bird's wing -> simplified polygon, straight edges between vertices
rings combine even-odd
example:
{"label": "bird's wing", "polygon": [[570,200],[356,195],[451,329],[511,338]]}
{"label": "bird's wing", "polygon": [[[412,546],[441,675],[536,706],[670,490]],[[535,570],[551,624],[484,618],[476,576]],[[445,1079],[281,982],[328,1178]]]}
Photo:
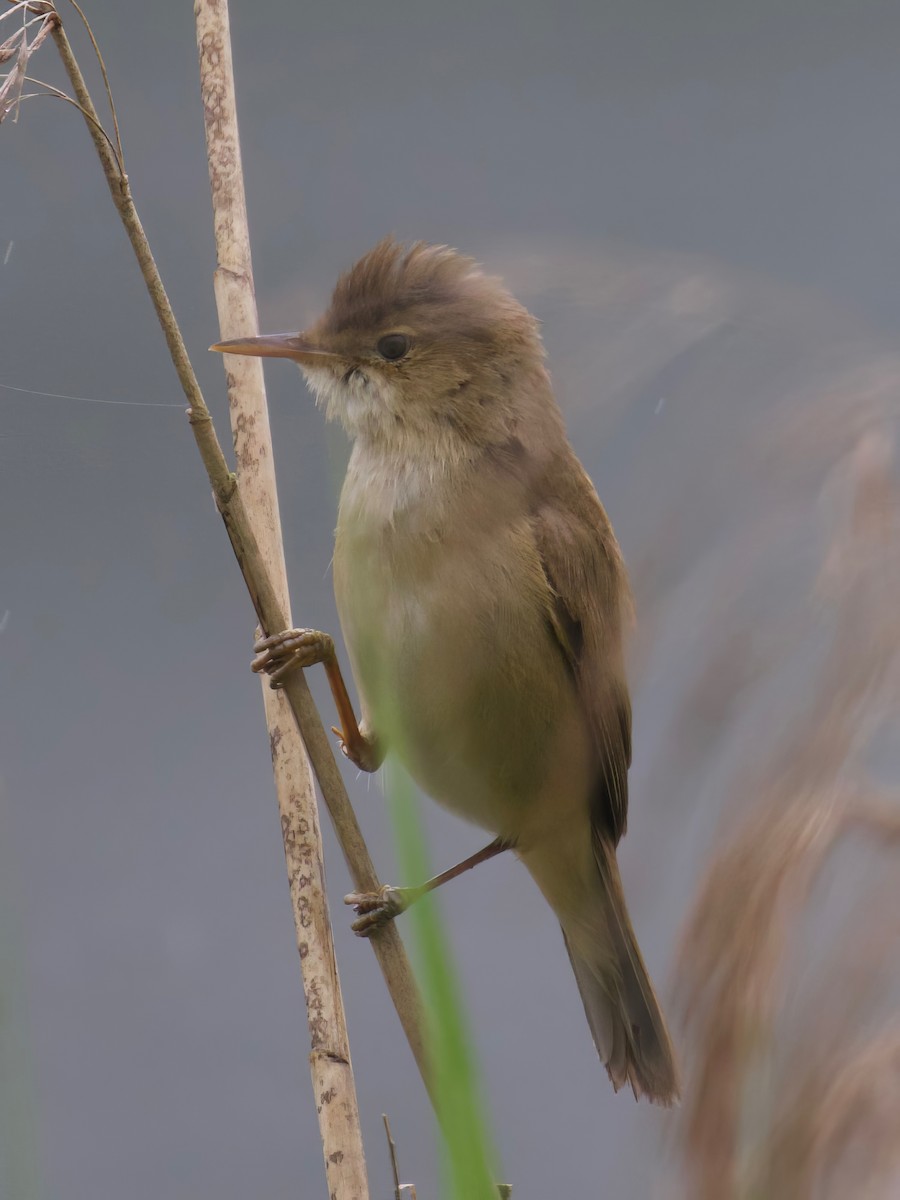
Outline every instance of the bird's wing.
{"label": "bird's wing", "polygon": [[631,710],[623,664],[622,623],[630,602],[626,573],[612,527],[592,484],[573,454],[564,471],[553,472],[560,485],[541,495],[532,513],[532,530],[550,592],[551,623],[558,642],[571,667],[581,702],[595,738],[598,755],[598,777],[592,800],[591,820],[595,833],[611,838],[614,846],[626,830],[628,796],[627,771],[631,761]]}

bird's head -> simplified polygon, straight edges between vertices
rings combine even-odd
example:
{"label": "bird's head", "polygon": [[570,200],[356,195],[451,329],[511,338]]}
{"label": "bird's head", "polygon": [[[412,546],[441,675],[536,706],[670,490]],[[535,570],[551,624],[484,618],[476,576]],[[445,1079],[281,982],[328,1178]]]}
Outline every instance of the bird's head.
{"label": "bird's head", "polygon": [[328,311],[303,333],[258,336],[219,343],[210,348],[225,353],[289,358],[298,363],[326,416],[339,419],[350,435],[415,456],[464,453],[508,438],[514,429],[520,396],[534,387],[535,374],[543,378],[543,350],[536,320],[509,294],[499,279],[485,275],[474,261],[449,248],[418,243],[407,247],[390,238],[383,240],[338,279]]}

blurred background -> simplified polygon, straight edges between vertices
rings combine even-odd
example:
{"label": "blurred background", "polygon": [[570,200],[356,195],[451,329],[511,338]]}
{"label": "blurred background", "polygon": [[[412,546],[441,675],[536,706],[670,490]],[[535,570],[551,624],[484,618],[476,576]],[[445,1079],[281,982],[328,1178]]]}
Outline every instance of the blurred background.
{"label": "blurred background", "polygon": [[[900,1042],[897,1031],[898,513],[893,445],[898,417],[899,10],[888,2],[620,3],[290,4],[233,2],[232,31],[261,327],[299,329],[326,304],[335,276],[385,233],[452,244],[481,259],[539,316],[571,438],[611,515],[633,575],[639,617],[632,648],[635,726],[629,833],[619,853],[634,923],[677,1028],[689,1086],[682,1111],[671,1115],[614,1095],[595,1055],[555,920],[518,864],[498,859],[441,893],[476,1036],[497,1145],[515,1198],[899,1196]],[[324,1194],[303,1005],[259,687],[248,669],[254,618],[184,419],[177,380],[80,116],[62,103],[36,98],[0,134],[0,1194],[13,1200],[286,1197]],[[214,253],[191,7],[89,2],[85,8],[109,66],[133,191],[223,442],[229,439],[212,283]],[[389,1113],[405,1179],[436,1197],[436,1155],[428,1107],[370,950],[349,933],[346,869],[326,828],[328,880],[373,1197],[391,1192],[380,1113]],[[295,620],[336,631],[329,563],[346,443],[314,409],[296,370],[280,362],[266,370]],[[379,785],[345,770],[381,878],[400,883]],[[425,803],[434,859],[442,867],[478,848],[480,835]],[[67,24],[100,106],[101,87],[73,13]],[[30,63],[31,74],[62,83],[50,42]],[[329,722],[332,704],[317,670],[309,678]]]}

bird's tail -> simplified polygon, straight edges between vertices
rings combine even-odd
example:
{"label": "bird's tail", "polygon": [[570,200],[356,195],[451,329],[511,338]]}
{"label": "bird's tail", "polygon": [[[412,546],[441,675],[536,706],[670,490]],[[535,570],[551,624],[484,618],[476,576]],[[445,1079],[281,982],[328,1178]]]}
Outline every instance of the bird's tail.
{"label": "bird's tail", "polygon": [[630,922],[613,847],[604,838],[595,836],[594,849],[598,878],[587,913],[580,913],[577,920],[563,919],[563,933],[593,1039],[615,1089],[630,1084],[636,1098],[646,1096],[651,1102],[667,1106],[678,1103],[680,1088],[676,1058],[664,1018]]}

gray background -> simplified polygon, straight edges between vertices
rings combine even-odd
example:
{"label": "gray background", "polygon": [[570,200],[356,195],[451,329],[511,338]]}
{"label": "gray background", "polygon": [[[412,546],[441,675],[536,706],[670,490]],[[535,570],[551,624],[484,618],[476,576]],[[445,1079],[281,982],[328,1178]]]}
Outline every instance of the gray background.
{"label": "gray background", "polygon": [[[696,701],[697,679],[718,653],[730,680],[748,629],[763,637],[794,604],[801,613],[822,540],[821,474],[856,434],[843,426],[800,475],[779,452],[778,422],[793,415],[814,435],[820,396],[890,400],[898,374],[889,350],[898,332],[898,9],[891,3],[617,3],[291,4],[234,3],[232,34],[262,327],[299,328],[325,303],[335,275],[386,232],[454,244],[498,270],[540,317],[571,436],[610,511],[634,573],[640,615],[634,667],[636,726],[631,829],[621,855],[632,911],[650,966],[664,991],[678,934],[742,748],[774,728],[796,696],[784,656],[764,698],[724,685],[713,704]],[[258,687],[248,670],[252,615],[184,420],[175,377],[80,118],[56,102],[33,100],[0,139],[0,384],[170,410],[55,399],[0,389],[0,1156],[2,1195],[80,1198],[313,1197],[325,1194],[306,1059],[306,1028]],[[612,1093],[594,1054],[554,919],[515,862],[497,861],[448,889],[442,899],[476,1032],[497,1143],[517,1200],[565,1195],[635,1198],[671,1194],[672,1118]],[[218,333],[210,283],[214,262],[191,6],[91,2],[86,6],[111,72],[134,193],[222,438],[227,441],[221,361],[205,352]],[[436,1196],[435,1156],[428,1108],[369,950],[350,936],[340,902],[348,877],[327,833],[329,883],[374,1197],[391,1190],[379,1114],[390,1113],[405,1176]],[[328,563],[345,443],[316,413],[294,369],[277,363],[267,371],[295,613],[305,624],[335,629]],[[383,878],[396,878],[379,787],[347,771],[348,784]],[[427,807],[437,863],[474,850],[480,835]],[[59,79],[49,43],[31,65],[38,77]],[[729,587],[750,543],[758,557],[751,578]],[[87,68],[85,39],[69,26]]]}

